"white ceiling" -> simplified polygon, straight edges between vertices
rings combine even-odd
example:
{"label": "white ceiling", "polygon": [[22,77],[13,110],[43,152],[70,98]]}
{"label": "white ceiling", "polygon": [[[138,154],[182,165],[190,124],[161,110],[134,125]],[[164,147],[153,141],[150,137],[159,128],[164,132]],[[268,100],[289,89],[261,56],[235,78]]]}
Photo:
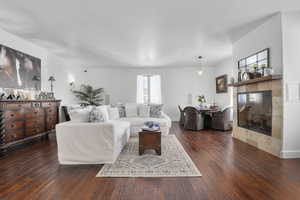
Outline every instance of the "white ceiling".
{"label": "white ceiling", "polygon": [[232,42],[271,15],[279,11],[300,9],[300,0],[294,0],[159,0],[105,0],[50,0],[46,1],[40,0],[28,0],[24,1],[14,0],[0,0],[0,27],[5,30],[46,48],[61,57],[78,61],[86,66],[109,67],[137,67],[194,66],[199,65],[198,55],[202,55],[204,64],[208,65],[230,56]]}

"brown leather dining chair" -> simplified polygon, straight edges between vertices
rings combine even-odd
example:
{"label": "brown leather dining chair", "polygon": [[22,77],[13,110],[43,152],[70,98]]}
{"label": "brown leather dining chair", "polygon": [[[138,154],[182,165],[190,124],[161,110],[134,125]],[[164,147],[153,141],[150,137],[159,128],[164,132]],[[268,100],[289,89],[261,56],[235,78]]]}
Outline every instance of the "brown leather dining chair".
{"label": "brown leather dining chair", "polygon": [[178,106],[180,113],[180,118],[179,122],[180,126],[184,126],[185,116],[184,110],[179,106],[181,105],[178,105]]}
{"label": "brown leather dining chair", "polygon": [[184,108],[185,119],[184,124],[184,128],[187,129],[196,131],[201,130],[203,129],[204,125],[202,114],[195,108],[190,106]]}
{"label": "brown leather dining chair", "polygon": [[212,120],[211,127],[214,129],[218,130],[227,131],[232,129],[232,123],[231,119],[232,107],[228,106],[230,107],[227,107],[221,111],[217,112],[214,112],[212,115]]}

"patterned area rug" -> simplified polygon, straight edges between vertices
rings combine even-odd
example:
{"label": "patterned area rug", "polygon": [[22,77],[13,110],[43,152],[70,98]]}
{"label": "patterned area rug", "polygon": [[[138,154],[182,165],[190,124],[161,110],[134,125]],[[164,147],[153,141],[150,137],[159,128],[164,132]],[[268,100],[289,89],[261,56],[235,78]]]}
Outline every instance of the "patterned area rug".
{"label": "patterned area rug", "polygon": [[162,137],[162,155],[160,156],[155,154],[155,152],[151,150],[145,151],[144,155],[138,156],[138,137],[132,137],[119,156],[115,163],[111,164],[105,164],[100,171],[95,177],[197,177],[202,176],[201,174],[193,162],[177,139],[175,135],[170,135]]}

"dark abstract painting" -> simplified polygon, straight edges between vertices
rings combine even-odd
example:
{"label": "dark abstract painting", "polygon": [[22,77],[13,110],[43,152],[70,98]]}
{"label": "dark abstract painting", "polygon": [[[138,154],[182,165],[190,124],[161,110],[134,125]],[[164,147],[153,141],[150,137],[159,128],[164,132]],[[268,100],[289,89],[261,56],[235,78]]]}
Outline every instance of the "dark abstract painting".
{"label": "dark abstract painting", "polygon": [[10,48],[0,44],[0,88],[8,88],[23,89],[27,90],[32,89],[41,90],[41,83],[40,79],[41,75],[41,59],[26,54]]}

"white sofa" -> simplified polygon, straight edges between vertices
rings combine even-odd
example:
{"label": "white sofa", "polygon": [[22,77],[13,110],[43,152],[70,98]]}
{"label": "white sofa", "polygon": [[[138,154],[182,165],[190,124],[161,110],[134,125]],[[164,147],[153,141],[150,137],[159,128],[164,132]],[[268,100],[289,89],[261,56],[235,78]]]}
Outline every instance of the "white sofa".
{"label": "white sofa", "polygon": [[160,123],[160,128],[162,135],[167,135],[169,134],[169,130],[171,127],[172,122],[171,121],[170,117],[163,112],[162,111],[162,116],[161,118],[157,118],[145,117],[147,118],[139,117],[123,117],[116,120],[115,121],[129,122],[130,124],[130,132],[131,136],[137,136],[139,131],[143,127],[145,122],[150,121],[156,122]]}
{"label": "white sofa", "polygon": [[61,123],[56,126],[56,133],[58,149],[58,155],[59,163],[67,165],[78,164],[94,164],[113,163],[117,158],[119,154],[128,141],[130,136],[130,125],[128,122],[120,121],[111,121],[109,122],[101,123],[67,122]]}
{"label": "white sofa", "polygon": [[160,123],[160,128],[163,135],[168,135],[171,124],[171,119],[166,114],[162,112],[162,118],[140,117],[125,117],[112,120],[108,119],[108,121],[102,122],[93,122],[95,123],[71,121],[61,123],[56,126],[56,133],[58,148],[58,155],[59,163],[68,165],[77,164],[96,164],[113,163],[116,159],[128,141],[130,136],[136,136],[146,121],[152,121]]}

